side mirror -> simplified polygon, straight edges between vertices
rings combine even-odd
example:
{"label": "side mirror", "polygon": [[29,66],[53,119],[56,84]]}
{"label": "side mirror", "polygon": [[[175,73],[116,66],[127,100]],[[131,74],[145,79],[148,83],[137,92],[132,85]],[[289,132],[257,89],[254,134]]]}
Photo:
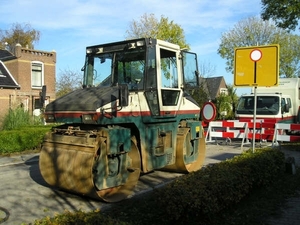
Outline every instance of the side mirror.
{"label": "side mirror", "polygon": [[289,112],[289,105],[287,104],[282,104],[281,111],[282,114],[288,112]]}
{"label": "side mirror", "polygon": [[289,112],[289,107],[290,109],[289,104],[285,104],[284,107],[284,112]]}

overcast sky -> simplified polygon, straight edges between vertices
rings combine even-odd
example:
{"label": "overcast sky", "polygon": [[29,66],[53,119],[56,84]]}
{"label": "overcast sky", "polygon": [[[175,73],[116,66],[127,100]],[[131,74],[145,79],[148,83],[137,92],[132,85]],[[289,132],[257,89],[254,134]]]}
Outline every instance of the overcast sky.
{"label": "overcast sky", "polygon": [[[261,10],[261,0],[171,0],[173,1],[165,0],[113,0],[53,0],[49,1],[37,0],[1,0],[0,15],[0,29],[5,30],[9,29],[13,23],[29,23],[35,29],[41,32],[40,41],[35,45],[35,49],[47,51],[55,50],[57,53],[57,74],[66,69],[79,72],[84,63],[86,46],[124,40],[129,24],[134,20],[139,20],[144,13],[150,14],[153,13],[159,20],[161,15],[178,24],[184,29],[186,40],[190,45],[191,51],[197,53],[199,63],[208,63],[216,67],[216,74],[213,76],[224,76],[227,84],[233,84],[233,75],[226,72],[225,67],[225,61],[217,53],[222,33],[229,31],[237,22],[251,16],[260,16]],[[239,88],[237,93],[246,92]]]}

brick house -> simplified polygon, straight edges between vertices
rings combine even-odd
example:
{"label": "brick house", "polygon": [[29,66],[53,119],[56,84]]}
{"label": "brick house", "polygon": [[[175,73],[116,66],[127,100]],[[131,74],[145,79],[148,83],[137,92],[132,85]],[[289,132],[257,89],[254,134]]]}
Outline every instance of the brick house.
{"label": "brick house", "polygon": [[8,109],[20,106],[34,115],[40,115],[40,110],[43,106],[40,100],[40,95],[44,86],[46,89],[45,104],[55,99],[55,91],[56,59],[56,51],[49,52],[25,48],[18,44],[15,46],[15,53],[13,54],[6,50],[0,49],[0,106],[0,119],[6,114]]}

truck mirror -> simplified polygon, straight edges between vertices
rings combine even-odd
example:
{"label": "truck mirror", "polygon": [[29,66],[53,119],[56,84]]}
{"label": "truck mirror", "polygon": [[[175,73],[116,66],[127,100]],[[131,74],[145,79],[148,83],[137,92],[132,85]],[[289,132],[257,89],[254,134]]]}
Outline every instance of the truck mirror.
{"label": "truck mirror", "polygon": [[285,104],[284,107],[284,112],[289,112],[289,107],[290,109],[289,104]]}
{"label": "truck mirror", "polygon": [[281,108],[281,112],[282,114],[286,112],[289,112],[289,105],[285,103],[283,103]]}

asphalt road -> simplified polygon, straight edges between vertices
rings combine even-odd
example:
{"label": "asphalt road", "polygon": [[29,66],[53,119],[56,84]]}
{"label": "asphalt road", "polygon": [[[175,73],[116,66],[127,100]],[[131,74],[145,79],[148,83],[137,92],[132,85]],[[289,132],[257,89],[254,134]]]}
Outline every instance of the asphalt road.
{"label": "asphalt road", "polygon": [[[13,225],[19,225],[23,223],[32,223],[34,220],[43,218],[47,216],[51,217],[58,213],[62,213],[66,210],[72,211],[77,210],[89,211],[97,209],[103,209],[110,206],[108,203],[101,202],[64,192],[50,187],[46,184],[41,175],[39,169],[38,162],[39,154],[25,155],[10,157],[1,157],[0,160],[0,221],[7,220],[2,224]],[[216,163],[239,154],[242,152],[240,144],[225,145],[212,143],[213,144],[207,144],[206,155],[204,166],[212,163]],[[141,177],[135,190],[133,195],[138,195],[164,184],[181,175],[181,174],[156,171]]]}

